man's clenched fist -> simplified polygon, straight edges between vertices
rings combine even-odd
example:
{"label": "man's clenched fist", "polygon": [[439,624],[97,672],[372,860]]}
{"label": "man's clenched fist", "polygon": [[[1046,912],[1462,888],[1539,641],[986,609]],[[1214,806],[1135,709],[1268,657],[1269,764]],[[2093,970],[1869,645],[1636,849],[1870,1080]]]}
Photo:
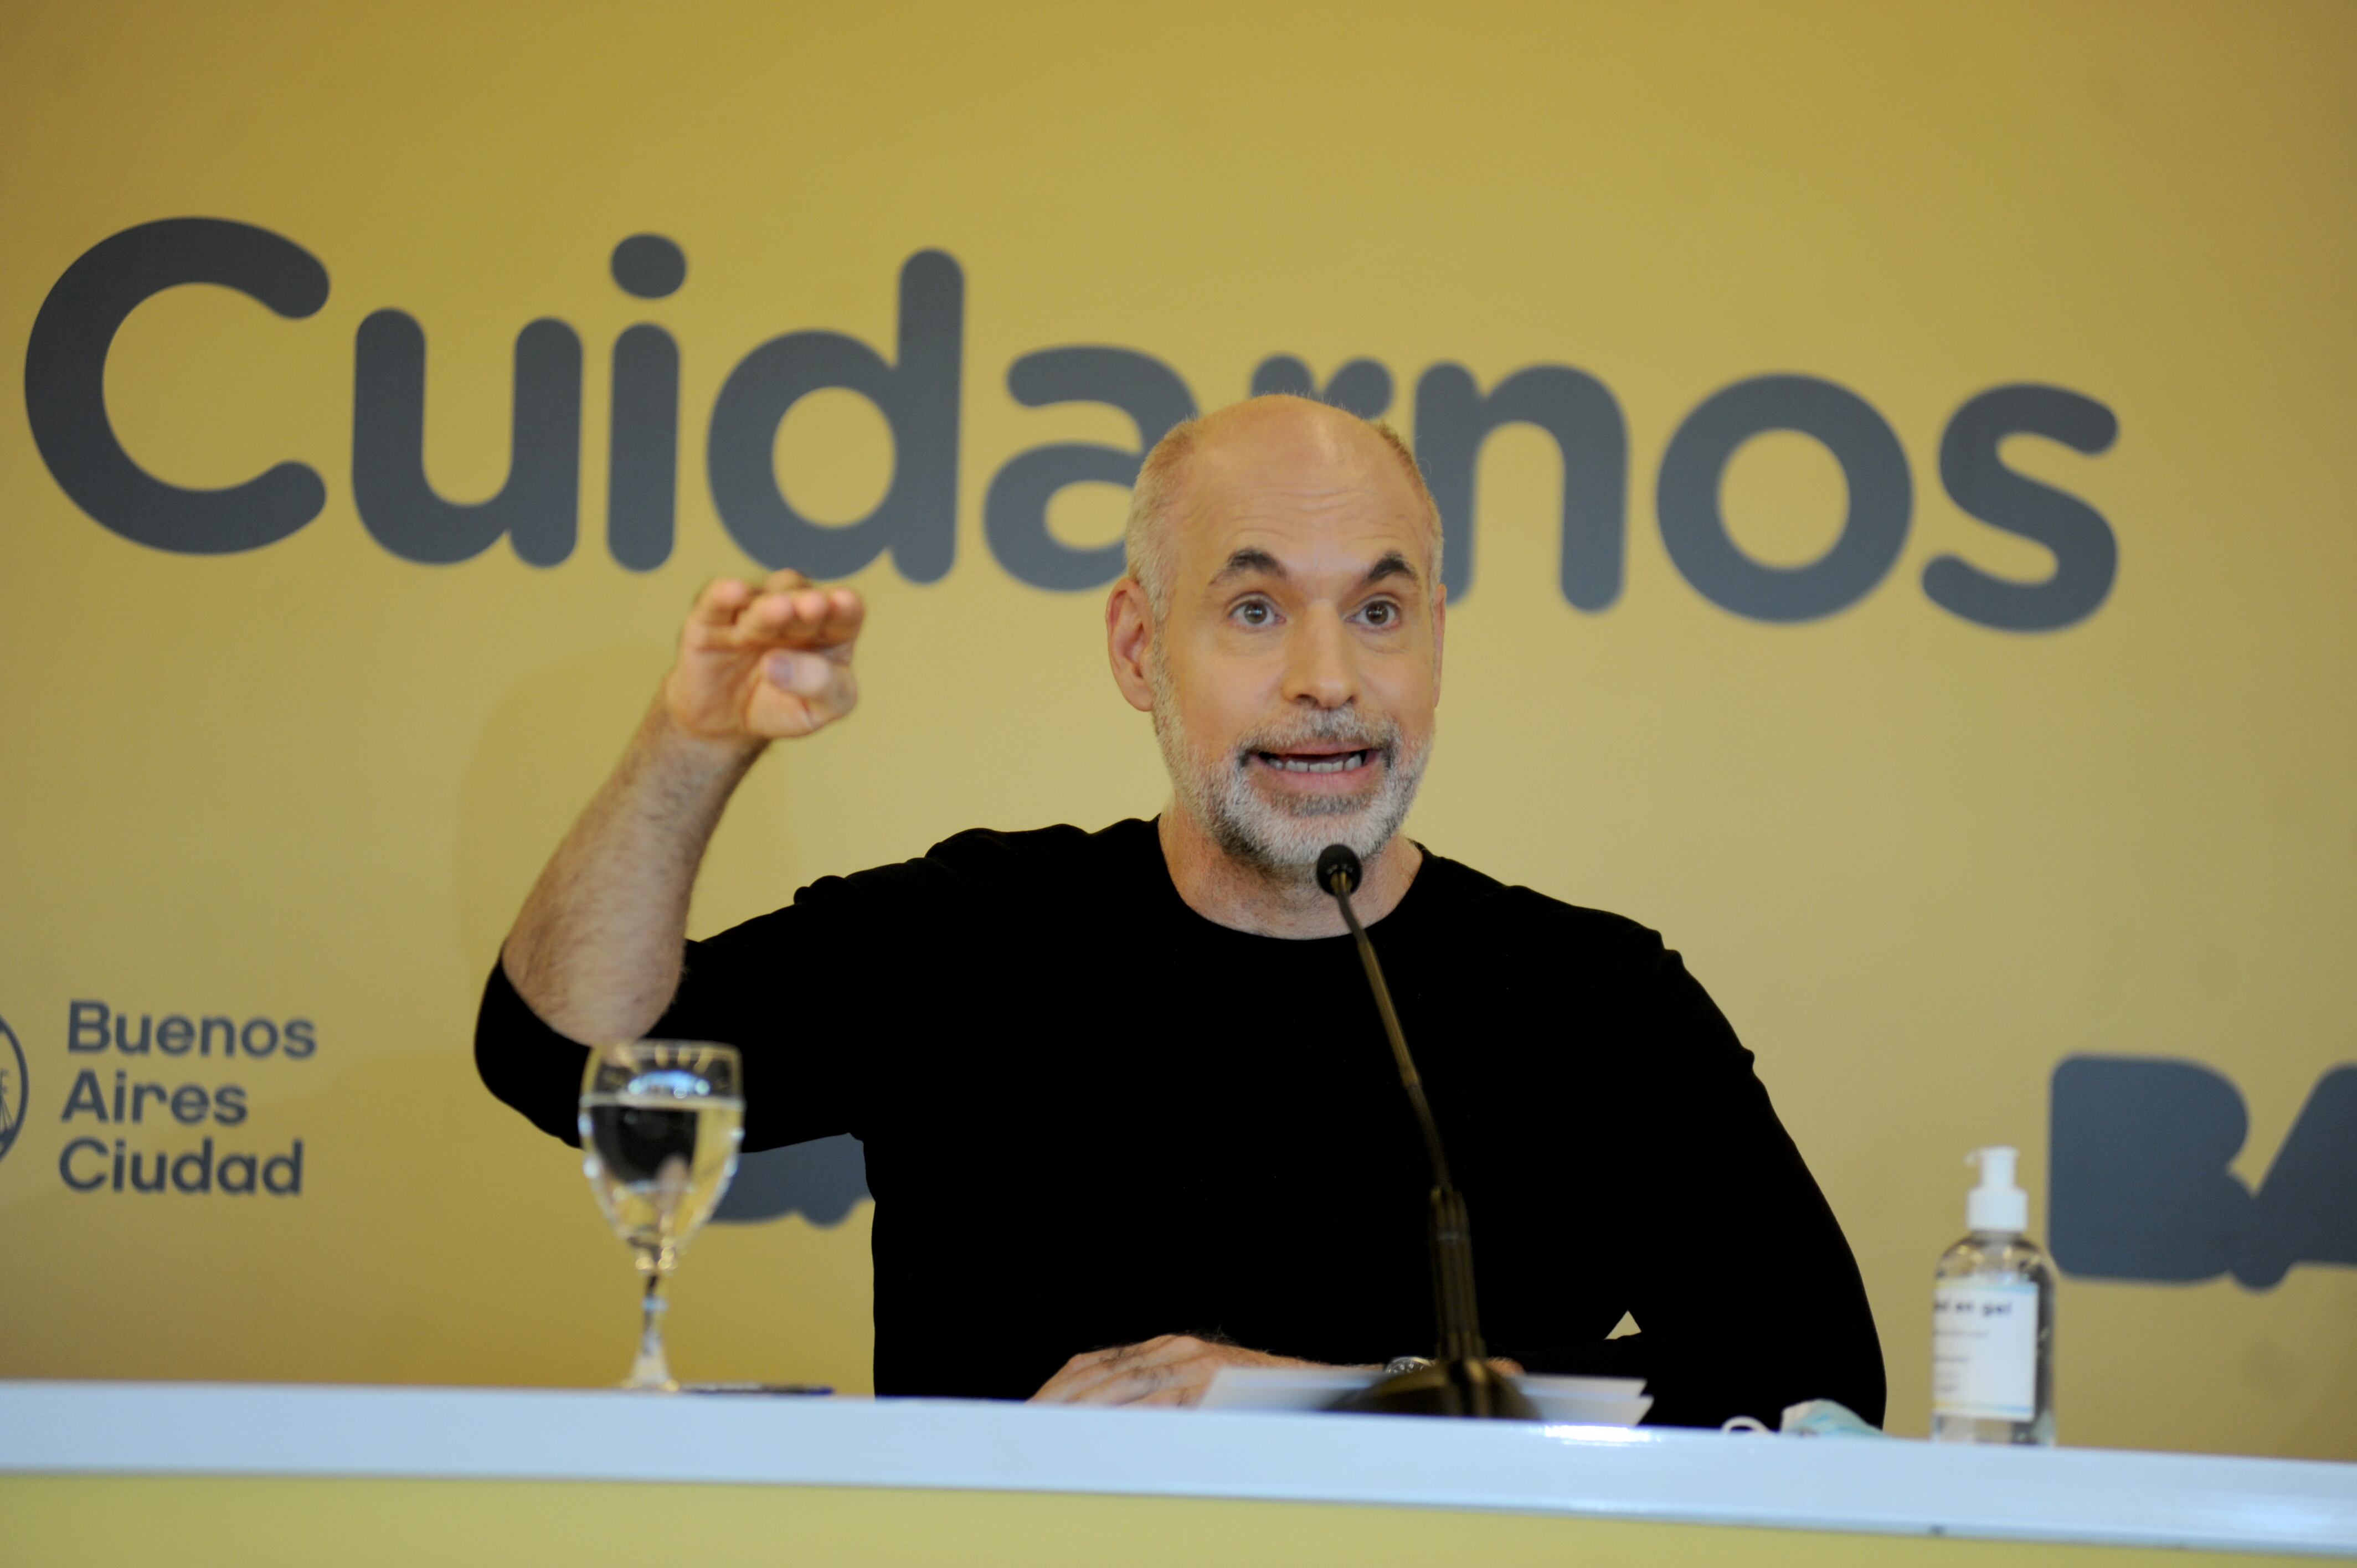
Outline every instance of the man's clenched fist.
{"label": "man's clenched fist", "polygon": [[679,656],[663,687],[663,707],[673,725],[691,736],[715,742],[758,743],[808,735],[850,712],[857,699],[851,653],[866,613],[861,597],[850,588],[820,589],[793,571],[780,571],[758,585],[733,579],[716,580],[698,594],[682,633]]}

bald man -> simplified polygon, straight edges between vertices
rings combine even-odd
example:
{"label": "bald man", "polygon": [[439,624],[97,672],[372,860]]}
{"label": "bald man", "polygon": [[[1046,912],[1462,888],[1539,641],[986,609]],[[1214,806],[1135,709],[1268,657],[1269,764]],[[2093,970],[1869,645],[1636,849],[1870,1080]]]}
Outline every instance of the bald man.
{"label": "bald man", "polygon": [[872,1195],[877,1392],[1190,1405],[1222,1365],[1379,1364],[1433,1347],[1424,1153],[1337,908],[1311,878],[1321,848],[1347,842],[1366,866],[1356,906],[1373,934],[1475,1225],[1488,1345],[1533,1369],[1636,1373],[1652,1381],[1656,1422],[1708,1425],[1825,1396],[1880,1422],[1885,1383],[1873,1323],[1848,1246],[1725,1018],[1653,931],[1495,881],[1400,835],[1434,742],[1446,620],[1437,515],[1411,456],[1392,432],[1313,401],[1265,396],[1178,427],[1149,455],[1132,496],[1126,572],[1106,601],[1106,651],[1121,693],[1154,722],[1172,796],[1152,822],[958,834],[913,861],[812,884],[788,907],[702,942],[683,940],[693,877],[732,790],[770,743],[812,734],[853,710],[860,597],[790,574],[710,585],[694,602],[673,667],[619,767],[555,853],[511,930],[483,998],[476,1054],[487,1085],[546,1132],[571,1143],[586,1043],[652,1036],[730,1041],[744,1053],[748,1151],[849,1132],[863,1140]]}

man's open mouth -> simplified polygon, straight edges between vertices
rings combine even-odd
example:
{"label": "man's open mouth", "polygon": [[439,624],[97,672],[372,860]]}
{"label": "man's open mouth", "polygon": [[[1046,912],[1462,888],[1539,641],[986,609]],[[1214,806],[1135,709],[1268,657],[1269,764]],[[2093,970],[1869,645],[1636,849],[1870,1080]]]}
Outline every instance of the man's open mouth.
{"label": "man's open mouth", "polygon": [[1332,774],[1351,771],[1369,764],[1378,755],[1372,747],[1344,752],[1320,753],[1260,751],[1254,754],[1266,766],[1278,771],[1304,774]]}

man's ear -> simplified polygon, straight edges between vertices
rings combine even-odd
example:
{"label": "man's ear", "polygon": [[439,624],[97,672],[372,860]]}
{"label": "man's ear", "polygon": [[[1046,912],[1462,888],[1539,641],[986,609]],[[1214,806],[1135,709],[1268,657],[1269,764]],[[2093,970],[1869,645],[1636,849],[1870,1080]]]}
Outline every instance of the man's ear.
{"label": "man's ear", "polygon": [[1146,660],[1154,656],[1154,620],[1146,591],[1135,578],[1125,575],[1115,584],[1106,602],[1107,652],[1114,679],[1125,700],[1141,712],[1152,712],[1154,693]]}

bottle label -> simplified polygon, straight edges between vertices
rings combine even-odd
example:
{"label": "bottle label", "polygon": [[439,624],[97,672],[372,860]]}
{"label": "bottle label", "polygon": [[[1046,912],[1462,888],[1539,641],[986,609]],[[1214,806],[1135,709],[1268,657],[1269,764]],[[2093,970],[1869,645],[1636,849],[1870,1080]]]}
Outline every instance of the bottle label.
{"label": "bottle label", "polygon": [[1934,1290],[1932,1401],[1935,1414],[2028,1422],[2035,1419],[2039,1290],[2033,1282],[2008,1279],[1953,1281],[1937,1283]]}

